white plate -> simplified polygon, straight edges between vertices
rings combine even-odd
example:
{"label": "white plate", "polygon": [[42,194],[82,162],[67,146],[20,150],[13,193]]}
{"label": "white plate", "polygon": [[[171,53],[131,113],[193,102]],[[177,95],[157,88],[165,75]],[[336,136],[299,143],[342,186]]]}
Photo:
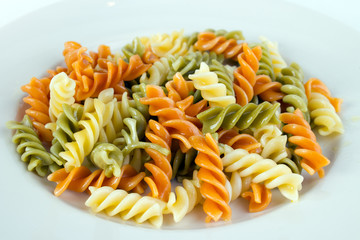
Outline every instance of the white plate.
{"label": "white plate", "polygon": [[[221,4],[204,1],[184,0],[175,4],[165,0],[147,1],[140,4],[135,1],[83,1],[61,2],[32,13],[0,29],[1,77],[2,84],[0,98],[3,111],[1,121],[1,147],[2,163],[0,204],[1,208],[1,219],[0,230],[2,239],[22,239],[107,238],[162,238],[176,237],[217,239],[221,237],[284,239],[327,238],[349,237],[357,233],[360,213],[359,169],[360,163],[356,149],[359,144],[360,112],[358,94],[360,88],[359,33],[335,21],[294,5],[276,1],[221,1]],[[326,83],[334,96],[345,98],[341,114],[346,130],[344,136],[320,140],[326,156],[333,162],[326,170],[326,177],[320,180],[306,175],[298,203],[291,203],[276,197],[267,210],[261,213],[251,214],[246,211],[247,205],[240,201],[232,203],[233,217],[230,223],[221,222],[205,224],[201,209],[184,218],[180,224],[173,224],[169,217],[161,231],[147,226],[138,226],[105,217],[93,216],[83,204],[87,195],[68,193],[57,199],[52,193],[54,185],[26,170],[15,151],[10,131],[4,127],[6,121],[15,119],[23,95],[19,87],[29,82],[32,76],[40,77],[45,75],[47,70],[62,63],[62,50],[65,41],[74,40],[94,51],[100,43],[110,45],[113,51],[118,49],[134,37],[182,29],[189,33],[207,28],[235,30],[239,28],[250,42],[262,35],[279,42],[280,50],[287,62],[296,61],[302,66],[307,77],[318,77]]]}

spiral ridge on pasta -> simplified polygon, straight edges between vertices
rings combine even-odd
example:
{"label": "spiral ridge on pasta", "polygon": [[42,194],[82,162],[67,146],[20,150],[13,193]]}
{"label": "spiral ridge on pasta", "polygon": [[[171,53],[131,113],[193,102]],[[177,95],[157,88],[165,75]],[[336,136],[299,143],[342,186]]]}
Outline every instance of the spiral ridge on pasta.
{"label": "spiral ridge on pasta", "polygon": [[104,170],[98,169],[93,172],[88,168],[84,166],[73,168],[70,172],[66,172],[64,168],[58,170],[54,172],[48,176],[48,180],[57,183],[57,185],[54,190],[54,195],[59,196],[67,189],[77,192],[83,192],[88,190],[89,186],[100,187],[104,186],[108,186],[114,189],[118,188],[123,189],[127,191],[136,191],[140,193],[144,191],[141,183],[145,176],[145,173],[143,172],[138,173],[132,166],[127,164],[121,167],[120,175],[117,177],[114,176],[110,177],[106,177]]}
{"label": "spiral ridge on pasta", "polygon": [[210,106],[220,106],[225,107],[230,104],[235,103],[235,98],[232,96],[227,96],[226,91],[226,85],[219,83],[218,77],[216,73],[210,71],[209,67],[206,63],[202,62],[199,69],[195,71],[196,72],[188,77],[192,80],[196,89],[200,90],[203,98],[209,102]]}
{"label": "spiral ridge on pasta", "polygon": [[270,204],[272,196],[271,191],[268,189],[262,184],[252,183],[251,186],[253,192],[246,192],[242,193],[242,197],[249,200],[249,212],[258,212],[264,210]]}
{"label": "spiral ridge on pasta", "polygon": [[218,132],[219,134],[219,142],[227,145],[233,148],[234,149],[239,149],[239,148],[247,150],[248,152],[252,152],[259,153],[261,150],[261,143],[258,142],[257,139],[252,136],[248,134],[242,133],[240,133],[234,129],[230,129],[228,130],[222,130]]}
{"label": "spiral ridge on pasta", "polygon": [[132,80],[140,76],[151,67],[151,64],[144,64],[141,59],[140,56],[136,55],[131,56],[128,64],[120,58],[117,63],[111,59],[113,55],[108,47],[104,45],[99,46],[99,54],[91,52],[90,55],[86,53],[87,49],[79,44],[74,42],[67,42],[65,45],[65,49],[63,53],[65,58],[65,61],[69,70],[68,76],[76,81],[77,85],[75,97],[76,101],[78,102],[90,97],[97,97],[102,90],[109,88],[114,88],[115,94],[121,94],[126,91],[123,81],[127,81]]}
{"label": "spiral ridge on pasta", "polygon": [[215,59],[213,59],[209,65],[209,69],[210,71],[215,73],[218,77],[219,83],[224,84],[226,87],[226,91],[227,95],[234,96],[235,94],[233,87],[233,86],[234,79],[233,72],[228,69],[220,62]]}
{"label": "spiral ridge on pasta", "polygon": [[223,165],[220,157],[220,153],[216,142],[209,133],[204,136],[193,136],[189,139],[192,145],[199,152],[195,160],[195,162],[200,168],[198,175],[199,180],[201,181],[200,186],[200,191],[205,200],[203,204],[203,209],[207,216],[205,221],[208,222],[212,221],[217,221],[221,218],[225,220],[231,220],[231,209],[229,206],[230,196],[228,191],[225,186],[227,180],[223,170]]}
{"label": "spiral ridge on pasta", "polygon": [[342,105],[343,100],[339,98],[332,97],[330,92],[326,85],[320,80],[316,78],[310,78],[306,83],[305,85],[304,85],[307,98],[309,99],[312,92],[316,92],[321,94],[325,96],[329,101],[334,108],[336,112],[340,112],[341,108],[341,103]]}
{"label": "spiral ridge on pasta", "polygon": [[33,126],[37,131],[39,135],[40,139],[49,142],[52,140],[52,136],[51,131],[45,128],[45,125],[51,121],[49,114],[49,91],[50,79],[48,78],[36,79],[38,78],[33,77],[28,84],[21,87],[21,90],[29,94],[29,96],[23,98],[24,102],[30,105],[29,109],[25,110],[25,113],[33,119]]}
{"label": "spiral ridge on pasta", "polygon": [[[93,110],[91,111],[84,110],[83,119],[79,122],[79,126],[83,129],[74,134],[75,141],[69,142],[65,144],[67,150],[58,154],[67,162],[64,165],[67,171],[69,171],[75,167],[80,167],[85,157],[90,153],[98,139],[100,134],[100,131],[104,125],[104,119],[111,119],[111,116],[104,116],[106,109],[114,105],[114,101],[107,102],[103,102],[98,99],[93,99]],[[103,91],[105,95],[108,91],[113,91],[113,89],[108,89]]]}
{"label": "spiral ridge on pasta", "polygon": [[61,72],[53,77],[51,80],[50,85],[50,96],[49,105],[50,103],[49,111],[49,115],[52,122],[56,121],[56,120],[59,116],[61,113],[63,108],[62,107],[63,104],[67,104],[72,105],[75,101],[74,97],[75,93],[75,88],[76,84],[75,81],[70,78],[63,72]]}
{"label": "spiral ridge on pasta", "polygon": [[254,47],[259,46],[261,47],[262,54],[260,59],[259,62],[259,68],[257,72],[257,75],[265,75],[269,76],[272,81],[276,80],[275,79],[274,68],[272,62],[271,56],[268,47],[263,43],[257,43],[253,44],[250,44],[250,47]]}
{"label": "spiral ridge on pasta", "polygon": [[293,173],[290,168],[283,164],[277,165],[273,160],[269,159],[265,159],[259,155],[255,153],[250,154],[245,150],[241,149],[237,149],[224,156],[223,160],[223,164],[225,168],[225,172],[232,172],[237,171],[241,177],[253,176],[252,181],[254,183],[264,183],[265,187],[269,189],[278,188],[283,196],[295,202],[298,198],[298,191],[301,190],[301,185],[303,178],[301,175]]}
{"label": "spiral ridge on pasta", "polygon": [[171,55],[167,57],[169,61],[170,70],[167,77],[168,80],[171,80],[176,73],[180,71],[181,75],[186,77],[200,67],[201,62],[205,62],[206,64],[210,64],[212,60],[216,60],[219,62],[223,62],[224,58],[223,55],[219,55],[214,52],[204,52],[197,51],[193,52],[189,52],[185,55],[176,57]]}
{"label": "spiral ridge on pasta", "polygon": [[308,100],[309,101],[308,106],[310,112],[310,116],[314,124],[319,127],[318,131],[320,135],[326,136],[336,132],[339,133],[344,133],[343,123],[337,113],[339,112],[341,107],[342,99],[332,97],[328,89],[325,84],[318,79],[312,77],[305,85],[305,89]]}
{"label": "spiral ridge on pasta", "polygon": [[145,52],[145,48],[146,48],[142,42],[141,41],[139,37],[135,37],[132,42],[128,44],[125,45],[122,49],[122,51],[125,56],[128,60],[134,55],[139,55],[141,58]]}
{"label": "spiral ridge on pasta", "polygon": [[275,78],[281,75],[281,71],[282,69],[287,67],[287,65],[285,61],[280,54],[278,48],[278,44],[274,42],[273,42],[268,39],[264,37],[260,37],[260,39],[264,45],[268,47],[272,62],[274,69]]}
{"label": "spiral ridge on pasta", "polygon": [[285,95],[282,100],[285,103],[291,105],[285,109],[289,112],[293,112],[296,109],[300,109],[303,113],[306,120],[310,123],[310,117],[308,109],[308,101],[306,96],[304,87],[303,82],[303,72],[299,65],[293,62],[289,67],[283,68],[281,71],[282,76],[278,77],[276,80],[282,84],[281,90]]}
{"label": "spiral ridge on pasta", "polygon": [[46,151],[34,129],[31,121],[29,116],[26,114],[21,122],[17,122],[11,121],[6,124],[9,129],[16,130],[12,138],[13,143],[17,144],[17,151],[21,156],[21,161],[28,163],[27,171],[33,171],[34,169],[39,176],[45,176],[49,171],[54,171],[58,169],[61,162],[54,156]]}
{"label": "spiral ridge on pasta", "polygon": [[120,149],[113,144],[109,143],[100,143],[96,145],[95,146],[90,155],[90,158],[94,165],[101,169],[105,170],[105,176],[108,177],[113,177],[111,176],[119,177],[121,173],[121,167],[123,163],[123,155]]}
{"label": "spiral ridge on pasta", "polygon": [[67,104],[63,104],[63,111],[60,115],[56,121],[56,127],[53,132],[53,136],[52,145],[50,148],[50,152],[65,164],[65,160],[60,157],[59,153],[65,151],[66,147],[65,144],[71,141],[75,141],[74,133],[80,130],[78,122],[81,120],[83,112],[83,106],[76,104],[71,106]]}
{"label": "spiral ridge on pasta", "polygon": [[166,205],[166,203],[158,199],[147,196],[142,196],[136,193],[129,193],[126,191],[120,189],[116,190],[110,187],[104,187],[98,188],[94,187],[90,187],[91,195],[85,203],[86,206],[90,207],[93,212],[97,213],[103,211],[109,216],[113,216],[118,215],[124,220],[134,219],[136,223],[142,223],[148,221],[156,227],[160,227],[163,222],[163,211]]}
{"label": "spiral ridge on pasta", "polygon": [[190,148],[187,152],[183,153],[180,148],[172,155],[172,159],[171,164],[173,173],[172,178],[176,178],[178,180],[177,181],[181,182],[181,179],[184,178],[188,177],[188,175],[192,173],[196,167],[195,160],[197,153],[196,149]]}
{"label": "spiral ridge on pasta", "polygon": [[[172,177],[172,168],[170,163],[171,157],[170,153],[168,155],[162,154],[154,149],[146,148],[145,150],[150,156],[155,163],[146,163],[144,167],[152,173],[152,177],[147,177],[144,179],[150,187],[151,191],[153,197],[166,201],[168,200],[171,189],[171,185],[170,181]],[[170,152],[171,146],[171,138],[169,132],[159,123],[153,120],[150,120],[146,132],[146,136],[149,141],[157,144],[169,150]]]}
{"label": "spiral ridge on pasta", "polygon": [[156,34],[149,38],[145,37],[141,38],[142,43],[146,46],[150,46],[152,50],[156,55],[160,57],[164,57],[170,55],[184,55],[186,54],[188,50],[188,46],[186,40],[184,36],[183,31],[175,31],[170,34]]}
{"label": "spiral ridge on pasta", "polygon": [[173,215],[174,222],[178,222],[182,220],[186,214],[193,210],[193,209],[202,199],[200,192],[200,182],[198,176],[198,172],[194,171],[192,180],[185,179],[181,182],[183,186],[178,186],[175,188],[175,192],[170,192],[169,199],[167,203],[165,208],[164,213],[172,213]]}
{"label": "spiral ridge on pasta", "polygon": [[246,129],[250,127],[259,128],[269,123],[277,124],[279,121],[276,115],[277,110],[281,105],[278,103],[272,104],[268,102],[264,102],[258,105],[251,103],[244,106],[243,107],[237,104],[231,104],[224,108],[220,107],[213,107],[202,112],[197,115],[198,119],[203,123],[203,133],[213,133],[217,131],[220,127],[224,129],[231,129],[236,126],[240,130]]}
{"label": "spiral ridge on pasta", "polygon": [[[155,62],[147,71],[148,72],[143,73],[140,78],[140,83],[142,83],[154,85],[163,85],[166,80],[170,70],[169,62],[168,58],[163,57],[159,59],[161,60]],[[148,78],[147,74],[148,75],[150,76]]]}
{"label": "spiral ridge on pasta", "polygon": [[237,59],[240,66],[234,70],[234,89],[236,96],[236,101],[239,105],[243,106],[250,102],[254,95],[254,91],[253,88],[256,82],[256,73],[259,68],[259,60],[261,57],[261,48],[258,46],[252,49],[245,43],[243,45],[243,52],[238,55]]}
{"label": "spiral ridge on pasta", "polygon": [[202,32],[198,34],[198,39],[196,43],[194,45],[195,49],[199,50],[200,51],[212,51],[216,53],[217,54],[223,54],[226,59],[232,59],[236,60],[238,55],[243,51],[243,45],[242,43],[238,43],[236,39],[227,39],[226,37],[222,36],[216,36],[216,34],[212,32]]}
{"label": "spiral ridge on pasta", "polygon": [[293,113],[282,113],[280,116],[280,120],[286,124],[282,130],[286,133],[291,134],[291,138],[290,136],[288,141],[298,146],[296,147],[295,152],[298,156],[302,157],[301,164],[302,168],[304,169],[311,175],[318,173],[320,178],[324,176],[324,171],[323,167],[327,166],[330,162],[322,153],[320,145],[317,143],[315,134],[313,133],[309,124],[304,118],[300,109],[296,109]]}
{"label": "spiral ridge on pasta", "polygon": [[343,133],[344,129],[343,124],[340,118],[337,114],[334,108],[329,101],[325,96],[319,93],[314,92],[310,95],[308,107],[309,107],[310,115],[312,119],[315,126],[318,126],[318,131],[320,135],[325,136],[329,135],[333,133]]}

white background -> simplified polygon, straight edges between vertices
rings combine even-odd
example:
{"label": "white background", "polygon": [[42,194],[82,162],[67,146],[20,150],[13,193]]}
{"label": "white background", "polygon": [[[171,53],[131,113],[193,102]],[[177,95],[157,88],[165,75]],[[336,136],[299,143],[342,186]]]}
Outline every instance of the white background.
{"label": "white background", "polygon": [[[360,32],[360,17],[359,13],[360,5],[360,0],[343,0],[339,1],[331,0],[284,0],[316,11],[333,18],[337,20],[350,26]],[[62,0],[0,0],[0,27],[1,27],[11,22],[24,15],[42,7],[61,1]],[[111,3],[114,0],[103,0]],[[61,14],[67,14],[65,13],[58,13]]]}

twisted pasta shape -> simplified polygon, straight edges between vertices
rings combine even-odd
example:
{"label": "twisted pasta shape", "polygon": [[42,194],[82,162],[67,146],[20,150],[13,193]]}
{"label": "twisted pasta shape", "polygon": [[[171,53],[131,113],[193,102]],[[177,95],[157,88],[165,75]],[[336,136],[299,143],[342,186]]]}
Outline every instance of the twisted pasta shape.
{"label": "twisted pasta shape", "polygon": [[313,120],[314,125],[319,127],[318,129],[319,135],[326,136],[336,132],[342,134],[344,130],[343,124],[340,118],[336,113],[334,108],[329,101],[325,96],[319,93],[314,92],[310,95],[308,107],[309,107],[310,115]]}
{"label": "twisted pasta shape", "polygon": [[25,113],[33,119],[33,126],[37,131],[41,140],[49,142],[52,140],[52,135],[50,130],[45,128],[45,125],[51,121],[49,114],[49,91],[50,79],[48,78],[36,79],[38,78],[33,77],[28,84],[21,87],[21,90],[29,94],[30,95],[22,99],[24,102],[30,105],[29,109],[25,110]]}
{"label": "twisted pasta shape", "polygon": [[144,45],[141,41],[139,37],[137,37],[133,39],[132,43],[126,44],[122,49],[122,51],[125,56],[128,60],[134,55],[138,55],[141,57],[144,55],[146,47]]}
{"label": "twisted pasta shape", "polygon": [[176,57],[171,55],[167,57],[169,61],[170,70],[168,74],[167,79],[169,80],[173,79],[173,76],[178,72],[180,72],[182,76],[186,77],[200,67],[201,62],[205,62],[206,64],[210,64],[212,60],[217,60],[217,61],[222,63],[224,59],[223,55],[217,55],[216,53],[212,52],[204,52],[196,51],[194,52],[189,52],[184,56],[180,56]]}
{"label": "twisted pasta shape", "polygon": [[141,38],[142,43],[146,46],[150,46],[152,50],[156,55],[160,57],[164,57],[170,55],[184,55],[187,53],[188,49],[186,39],[183,35],[183,30],[178,32],[176,31],[172,32],[169,36],[169,34],[161,34],[153,35],[152,37],[148,38],[145,37]]}
{"label": "twisted pasta shape", "polygon": [[219,142],[227,145],[233,148],[233,149],[237,149],[239,148],[244,149],[250,152],[254,152],[258,153],[261,152],[261,144],[252,136],[248,134],[241,134],[237,131],[233,129],[228,129],[230,130],[223,130],[219,131]]}
{"label": "twisted pasta shape", "polygon": [[255,129],[254,130],[254,137],[260,141],[263,148],[261,155],[264,158],[272,159],[276,162],[288,157],[288,155],[286,147],[287,140],[287,136],[282,134],[281,130],[275,125],[271,124],[270,124],[261,128]]}
{"label": "twisted pasta shape", "polygon": [[299,65],[295,63],[293,63],[288,67],[281,69],[282,76],[278,77],[277,81],[284,85],[281,88],[281,90],[286,96],[283,97],[282,101],[290,105],[290,106],[285,109],[289,112],[294,112],[295,109],[300,109],[303,113],[306,120],[310,123],[310,117],[308,109],[308,101],[306,96],[304,87],[303,82],[303,72]]}
{"label": "twisted pasta shape", "polygon": [[13,143],[17,144],[17,151],[21,156],[21,161],[28,163],[27,171],[31,171],[35,170],[38,175],[43,177],[47,174],[49,170],[54,171],[58,169],[61,162],[54,156],[46,151],[34,129],[31,121],[29,116],[25,115],[22,121],[20,122],[11,121],[7,122],[7,128],[11,129],[16,130],[12,138]]}
{"label": "twisted pasta shape", "polygon": [[87,49],[79,44],[74,42],[67,42],[65,45],[65,49],[63,53],[68,68],[69,74],[68,72],[69,77],[75,80],[77,84],[75,99],[78,102],[86,99],[90,97],[97,97],[102,90],[109,88],[114,88],[116,94],[121,94],[126,91],[123,81],[127,81],[132,80],[140,76],[151,67],[151,64],[144,64],[141,59],[140,56],[136,55],[131,56],[128,64],[119,57],[118,62],[112,60],[113,56],[109,48],[104,45],[99,46],[99,54],[94,53],[86,54]]}
{"label": "twisted pasta shape", "polygon": [[91,208],[93,212],[97,213],[103,211],[109,216],[113,216],[118,215],[124,220],[134,219],[136,223],[142,223],[148,221],[156,227],[160,227],[163,222],[163,211],[166,205],[166,203],[158,199],[147,196],[144,197],[136,193],[130,193],[130,194],[123,190],[115,190],[110,187],[102,187],[100,188],[90,187],[91,195],[85,203],[85,205]]}
{"label": "twisted pasta shape", "polygon": [[141,113],[148,121],[149,117],[149,113],[148,106],[144,104],[143,105],[140,101],[141,98],[145,97],[146,93],[146,86],[144,83],[140,83],[142,84],[135,85],[131,87],[133,102],[134,100],[134,108],[141,112]]}
{"label": "twisted pasta shape", "polygon": [[270,53],[268,47],[263,43],[258,43],[254,44],[250,44],[251,49],[252,48],[260,45],[262,53],[261,57],[259,61],[259,68],[257,72],[257,75],[265,75],[269,76],[272,81],[276,80],[275,79],[275,77],[274,70]]}
{"label": "twisted pasta shape", "polygon": [[268,47],[272,62],[274,69],[275,78],[281,75],[281,71],[282,69],[287,67],[287,65],[286,63],[280,54],[278,48],[278,44],[274,42],[271,42],[271,41],[264,37],[260,37],[260,39],[264,45]]}
{"label": "twisted pasta shape", "polygon": [[114,176],[110,177],[106,177],[104,170],[99,169],[93,172],[90,171],[87,167],[83,166],[73,168],[70,172],[66,172],[64,168],[58,170],[54,172],[48,176],[48,180],[57,183],[57,185],[54,190],[54,195],[59,196],[67,189],[77,192],[83,192],[87,190],[91,186],[97,187],[108,186],[114,189],[120,188],[126,191],[136,191],[140,193],[144,191],[141,185],[141,181],[145,178],[145,173],[143,172],[138,173],[134,168],[127,164],[121,167],[120,175],[117,177]]}
{"label": "twisted pasta shape", "polygon": [[[161,86],[162,85],[166,82],[167,78],[168,75],[170,70],[169,61],[167,58],[163,57],[158,61],[157,61],[149,68],[147,72],[143,73],[140,78],[140,83],[143,83],[148,84]],[[150,76],[148,78],[147,74],[148,75]]]}
{"label": "twisted pasta shape", "polygon": [[242,197],[249,200],[249,212],[259,212],[264,210],[270,204],[272,196],[271,191],[268,189],[262,184],[252,183],[251,186],[253,192],[246,192],[242,193]]}
{"label": "twisted pasta shape", "polygon": [[212,32],[202,32],[198,34],[198,39],[196,43],[194,45],[195,49],[199,50],[200,51],[212,51],[219,55],[219,54],[223,54],[226,60],[227,59],[231,59],[236,60],[238,55],[243,51],[243,45],[242,43],[238,44],[236,38],[227,39],[226,37],[222,36],[216,36],[216,34]]}
{"label": "twisted pasta shape", "polygon": [[241,177],[253,176],[252,181],[254,183],[260,183],[264,182],[265,188],[272,189],[278,187],[282,195],[290,200],[295,201],[298,199],[298,191],[301,190],[301,184],[303,180],[303,176],[291,172],[290,168],[283,164],[277,165],[274,161],[269,159],[265,159],[259,155],[255,153],[250,154],[245,150],[241,149],[237,149],[227,154],[222,160],[226,172],[233,172],[237,171]]}
{"label": "twisted pasta shape", "polygon": [[212,220],[217,221],[221,218],[227,221],[231,219],[231,209],[229,205],[230,197],[229,193],[225,185],[227,180],[223,170],[223,165],[220,157],[220,153],[216,142],[209,133],[204,136],[194,136],[190,137],[190,142],[195,149],[199,151],[199,152],[194,162],[201,168],[198,173],[198,177],[201,182],[200,187],[200,191],[205,200],[203,204],[203,209],[207,216],[205,220],[206,222],[210,222]]}
{"label": "twisted pasta shape", "polygon": [[240,65],[234,72],[234,77],[235,79],[233,87],[236,95],[236,102],[242,106],[250,102],[254,95],[253,88],[256,82],[256,73],[259,68],[259,60],[261,57],[261,48],[258,46],[252,49],[245,43],[243,45],[243,52],[237,56],[237,60]]}
{"label": "twisted pasta shape", "polygon": [[174,222],[178,222],[182,220],[185,215],[193,210],[193,209],[202,199],[199,189],[200,189],[200,183],[197,171],[194,171],[192,180],[184,179],[182,182],[183,186],[177,186],[175,189],[175,193],[173,192],[170,193],[169,198],[164,213],[172,213],[173,215]]}
{"label": "twisted pasta shape", "polygon": [[55,128],[53,132],[53,136],[52,145],[50,148],[50,152],[55,156],[61,161],[65,164],[65,160],[60,157],[58,153],[65,151],[66,147],[65,144],[70,141],[75,141],[74,133],[80,130],[78,123],[82,117],[83,111],[83,105],[75,104],[71,106],[67,104],[63,104],[63,112],[61,113],[56,121]]}
{"label": "twisted pasta shape", "polygon": [[209,69],[210,71],[215,73],[218,77],[218,79],[219,83],[224,84],[226,87],[226,94],[232,96],[236,95],[235,94],[233,87],[234,78],[233,73],[232,71],[231,71],[227,68],[220,62],[215,59],[213,59],[209,65]]}
{"label": "twisted pasta shape", "polygon": [[119,177],[121,173],[121,167],[123,163],[123,155],[120,149],[114,145],[110,143],[100,143],[96,145],[95,146],[90,155],[90,158],[94,165],[105,171],[105,176],[109,178],[109,177],[116,176],[114,177]]}
{"label": "twisted pasta shape", "polygon": [[340,118],[336,112],[340,112],[341,105],[342,99],[332,97],[328,89],[325,84],[318,79],[312,77],[305,85],[305,89],[307,97],[309,102],[308,105],[310,113],[311,118],[314,124],[320,128],[318,130],[320,135],[326,136],[335,132],[342,133],[344,132],[343,124]]}
{"label": "twisted pasta shape", "polygon": [[332,97],[330,92],[326,85],[320,80],[316,78],[310,78],[306,83],[304,86],[307,98],[309,99],[311,95],[311,93],[316,92],[321,94],[325,96],[329,101],[334,108],[337,113],[340,112],[341,108],[341,103],[342,105],[343,100],[339,98]]}
{"label": "twisted pasta shape", "polygon": [[75,93],[75,88],[76,84],[75,81],[70,78],[63,72],[61,72],[53,77],[51,80],[50,84],[50,88],[49,115],[52,122],[55,122],[63,110],[62,104],[67,104],[72,105],[75,101],[74,97]]}
{"label": "twisted pasta shape", "polygon": [[171,151],[170,153],[171,145],[171,139],[170,135],[166,129],[159,123],[153,120],[150,120],[146,131],[146,135],[147,139],[151,142],[159,145],[169,150],[169,154],[163,154],[154,149],[146,148],[145,150],[150,156],[154,161],[154,163],[146,163],[144,167],[152,173],[152,177],[146,177],[144,180],[150,187],[151,192],[153,197],[161,199],[167,202],[171,189],[171,185],[170,180],[172,177],[172,169],[170,164],[171,156]]}
{"label": "twisted pasta shape", "polygon": [[176,178],[180,183],[182,178],[186,177],[193,172],[196,167],[195,162],[194,164],[195,157],[196,159],[197,152],[195,149],[191,148],[187,152],[183,153],[179,148],[172,156],[172,162],[171,160],[172,169],[173,175],[172,173],[172,178]]}
{"label": "twisted pasta shape", "polygon": [[213,72],[210,72],[209,66],[206,63],[202,62],[199,69],[195,71],[196,72],[188,77],[192,80],[196,89],[200,90],[203,98],[209,102],[210,106],[218,106],[225,107],[230,104],[235,103],[235,98],[232,96],[226,96],[226,85],[219,83],[219,80],[217,74]]}
{"label": "twisted pasta shape", "polygon": [[[79,125],[82,130],[75,133],[74,134],[75,141],[69,142],[65,144],[67,150],[58,154],[66,161],[65,166],[66,171],[70,171],[72,168],[81,166],[84,159],[90,153],[98,139],[100,134],[100,130],[106,125],[106,122],[110,121],[112,112],[111,110],[114,106],[114,99],[110,99],[113,94],[113,89],[106,89],[99,95],[99,99],[87,99],[84,106],[84,110],[83,119],[79,121]],[[100,100],[101,98],[104,102]]]}
{"label": "twisted pasta shape", "polygon": [[202,131],[205,133],[213,133],[217,131],[220,127],[224,129],[231,129],[236,126],[239,130],[243,130],[251,127],[258,128],[262,127],[269,123],[278,124],[279,121],[276,115],[277,110],[281,105],[278,103],[272,104],[268,102],[264,102],[258,105],[251,103],[244,106],[243,107],[237,104],[231,104],[224,108],[220,107],[213,107],[206,110],[202,112],[197,115],[198,119],[203,123],[203,127]]}
{"label": "twisted pasta shape", "polygon": [[310,175],[312,175],[317,172],[319,175],[319,177],[324,177],[324,172],[323,168],[331,162],[321,153],[321,146],[317,143],[315,134],[313,133],[309,124],[304,118],[301,111],[297,109],[292,113],[282,113],[280,116],[280,120],[286,124],[283,128],[283,132],[293,135],[289,138],[289,142],[290,142],[298,146],[295,150],[295,154],[302,157],[301,164],[302,168],[306,170]]}

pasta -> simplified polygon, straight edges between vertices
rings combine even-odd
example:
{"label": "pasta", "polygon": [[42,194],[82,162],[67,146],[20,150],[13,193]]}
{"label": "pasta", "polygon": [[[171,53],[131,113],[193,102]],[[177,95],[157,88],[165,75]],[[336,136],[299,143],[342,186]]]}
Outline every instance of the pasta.
{"label": "pasta", "polygon": [[235,127],[241,130],[252,127],[257,128],[264,126],[268,123],[272,123],[277,124],[279,121],[276,115],[276,111],[280,107],[280,103],[272,104],[268,102],[264,102],[258,105],[250,103],[242,107],[237,104],[231,104],[224,108],[220,107],[214,107],[206,110],[198,114],[197,117],[203,124],[203,132],[207,133],[208,132],[213,133],[217,131],[220,127],[224,129],[231,129]]}
{"label": "pasta", "polygon": [[28,115],[25,115],[22,122],[8,122],[7,125],[8,128],[16,130],[12,140],[17,146],[17,151],[21,156],[21,160],[28,163],[28,170],[31,171],[35,170],[39,176],[45,176],[49,170],[54,171],[58,169],[61,162],[55,157],[51,154],[47,152],[33,128],[32,123]]}
{"label": "pasta", "polygon": [[20,89],[29,95],[22,100],[27,106],[22,122],[10,121],[6,126],[14,131],[12,140],[22,161],[26,162],[28,170],[46,178],[54,187],[54,195],[60,198],[65,191],[86,192],[90,195],[85,203],[94,213],[103,212],[110,216],[117,216],[125,221],[132,220],[140,224],[149,223],[156,227],[161,227],[164,221],[180,222],[200,204],[205,222],[230,221],[234,212],[232,205],[248,202],[248,213],[264,211],[279,196],[276,191],[290,201],[297,201],[305,178],[316,173],[322,178],[330,161],[322,151],[313,131],[317,129],[323,137],[345,132],[339,115],[342,99],[333,97],[324,83],[315,77],[305,82],[305,75],[298,63],[292,63],[288,66],[280,54],[277,44],[262,37],[260,43],[246,40],[241,31],[208,29],[203,31],[186,34],[183,30],[149,36],[136,37],[117,52],[112,52],[109,46],[99,45],[96,51],[90,51],[77,42],[70,41],[65,43],[63,53],[64,64],[48,71],[48,77],[34,78]]}
{"label": "pasta", "polygon": [[305,121],[303,116],[300,110],[296,109],[293,113],[282,113],[280,116],[280,120],[287,124],[287,125],[283,127],[283,131],[287,133],[293,135],[289,138],[289,142],[296,144],[298,146],[295,150],[295,154],[302,157],[301,165],[308,173],[312,175],[317,172],[320,178],[324,176],[324,171],[323,167],[329,164],[330,162],[322,153],[320,145],[317,143],[315,134],[313,133],[309,124]]}
{"label": "pasta", "polygon": [[209,102],[210,106],[220,106],[225,107],[230,104],[235,103],[235,98],[232,96],[227,96],[226,91],[226,87],[223,83],[219,83],[218,77],[216,73],[210,71],[209,66],[205,63],[202,62],[199,69],[195,71],[196,72],[188,77],[193,81],[195,89],[201,90],[201,94],[203,98]]}

